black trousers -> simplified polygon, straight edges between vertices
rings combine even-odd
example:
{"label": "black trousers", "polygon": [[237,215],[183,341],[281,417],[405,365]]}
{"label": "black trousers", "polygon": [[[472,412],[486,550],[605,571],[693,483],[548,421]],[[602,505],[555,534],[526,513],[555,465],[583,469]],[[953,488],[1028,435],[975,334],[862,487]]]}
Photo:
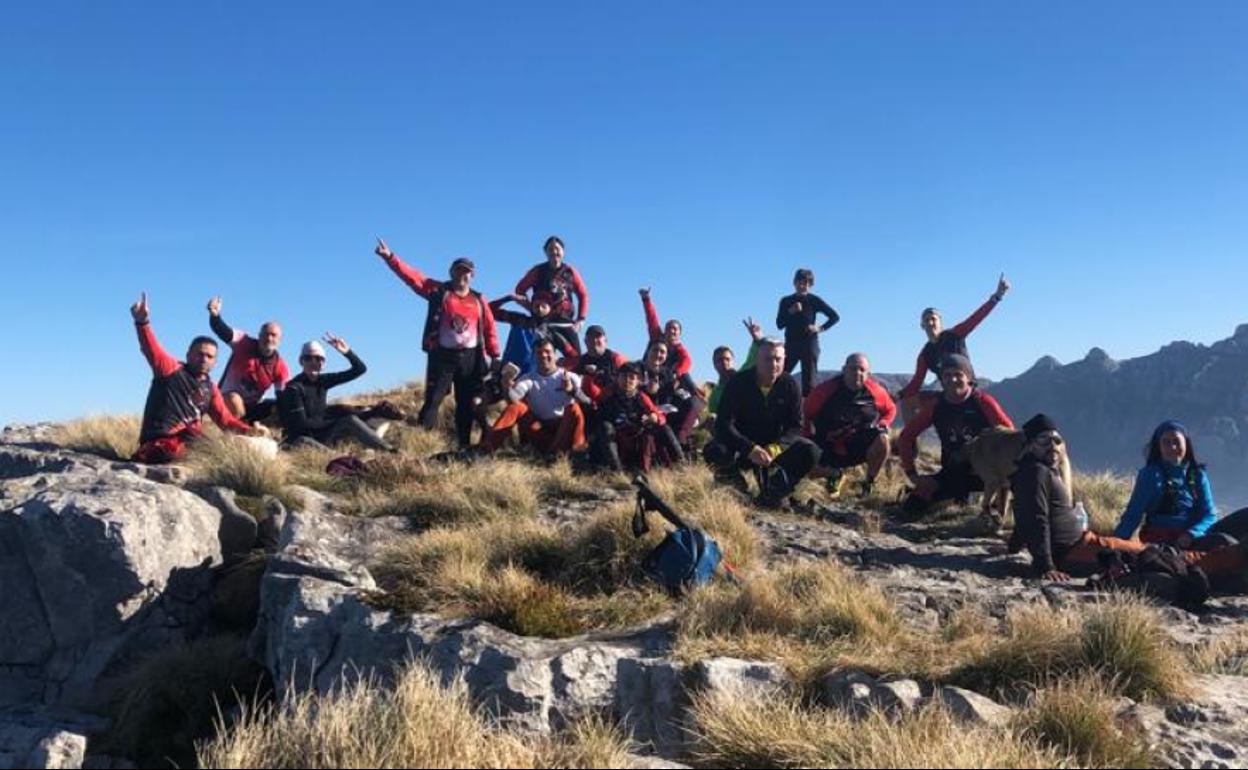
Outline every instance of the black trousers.
{"label": "black trousers", "polygon": [[[773,467],[782,468],[788,478],[790,491],[813,470],[819,457],[819,449],[812,440],[802,437],[786,442],[782,442],[783,451],[773,462]],[[704,459],[715,468],[717,475],[738,474],[744,470],[751,470],[755,467],[751,462],[747,452],[738,452],[737,448],[712,440],[703,450]]]}
{"label": "black trousers", "polygon": [[818,367],[818,361],[820,353],[819,339],[817,335],[811,335],[804,338],[786,338],[785,346],[786,356],[784,368],[785,372],[791,374],[800,362],[802,368],[801,379],[803,396],[809,396],[814,386],[814,382]]}
{"label": "black trousers", "polygon": [[455,417],[456,436],[461,449],[470,446],[471,432],[474,416],[473,398],[482,390],[485,373],[484,359],[479,349],[455,350],[438,348],[428,354],[425,400],[419,415],[420,425],[428,429],[436,429],[440,405],[453,388],[456,400]]}

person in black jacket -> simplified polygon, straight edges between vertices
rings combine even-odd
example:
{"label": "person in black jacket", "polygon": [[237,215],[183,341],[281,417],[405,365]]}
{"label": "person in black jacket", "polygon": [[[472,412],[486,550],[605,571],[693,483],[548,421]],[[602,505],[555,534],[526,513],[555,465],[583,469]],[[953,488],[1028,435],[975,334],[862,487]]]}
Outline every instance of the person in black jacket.
{"label": "person in black jacket", "polygon": [[[809,292],[814,284],[814,272],[804,268],[796,271],[793,283],[796,292],[781,299],[777,317],[777,327],[785,332],[785,344],[787,355],[784,369],[785,373],[792,373],[798,364],[802,364],[802,394],[807,397],[812,391],[817,370],[820,351],[818,334],[839,322],[840,316],[824,300]],[[828,318],[822,326],[816,323],[819,312]]]}
{"label": "person in black jacket", "polygon": [[728,383],[721,399],[713,438],[704,451],[704,457],[716,470],[717,479],[745,490],[745,480],[741,475],[741,470],[754,469],[762,483],[758,503],[765,507],[782,507],[794,488],[815,466],[820,452],[814,442],[802,436],[802,401],[800,389],[795,379],[784,371],[785,344],[775,339],[765,339],[760,343],[755,366],[738,372]]}
{"label": "person in black jacket", "polygon": [[303,346],[300,357],[303,372],[290,381],[279,397],[278,409],[285,436],[285,444],[290,447],[309,444],[330,446],[351,437],[367,447],[393,453],[397,451],[358,415],[349,412],[333,411],[327,405],[327,394],[330,389],[357,379],[366,372],[366,366],[341,338],[328,333],[324,339],[332,347],[346,357],[351,366],[347,371],[325,374],[321,374],[325,361],[325,351],[317,341],[310,341]]}

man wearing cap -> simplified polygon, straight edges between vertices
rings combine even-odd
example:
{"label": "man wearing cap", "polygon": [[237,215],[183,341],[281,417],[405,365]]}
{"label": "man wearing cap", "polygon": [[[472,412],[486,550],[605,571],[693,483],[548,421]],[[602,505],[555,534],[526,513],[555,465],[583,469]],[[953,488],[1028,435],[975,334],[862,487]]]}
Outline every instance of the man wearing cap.
{"label": "man wearing cap", "polygon": [[717,479],[744,491],[747,483],[740,473],[750,468],[764,484],[756,503],[767,508],[783,508],[796,485],[815,467],[819,452],[817,446],[809,439],[802,436],[801,389],[795,378],[784,372],[785,346],[782,340],[767,338],[760,342],[755,366],[737,372],[724,390],[712,440],[704,449],[704,459],[715,468]]}
{"label": "man wearing cap", "polygon": [[326,358],[324,348],[315,340],[305,343],[300,354],[302,373],[291,380],[279,396],[278,408],[285,436],[285,444],[289,447],[307,444],[331,446],[351,437],[367,447],[392,452],[396,450],[357,414],[333,414],[327,404],[327,394],[330,389],[357,379],[366,372],[366,366],[341,338],[327,333],[324,340],[348,359],[350,370],[327,374],[322,373]]}
{"label": "man wearing cap", "polygon": [[403,262],[379,239],[375,252],[405,284],[430,303],[422,337],[422,348],[428,355],[425,398],[419,417],[419,423],[428,430],[436,427],[440,405],[453,387],[456,401],[455,420],[457,438],[461,448],[469,447],[474,416],[474,398],[479,392],[488,369],[487,357],[496,358],[501,354],[493,314],[483,296],[470,288],[475,268],[471,260],[462,257],[455,259],[450,268],[451,281],[436,281]]}
{"label": "man wearing cap", "polygon": [[271,386],[279,394],[290,377],[288,369],[278,350],[282,334],[281,326],[274,320],[261,325],[258,338],[230,326],[221,316],[221,297],[213,297],[208,303],[209,323],[214,333],[232,349],[219,387],[227,406],[235,416],[252,422],[267,419],[273,412],[276,405],[276,399],[261,400]]}
{"label": "man wearing cap", "polygon": [[[965,502],[972,492],[983,491],[984,483],[974,472],[968,461],[958,459],[961,450],[982,432],[994,427],[1013,429],[1013,423],[995,399],[977,388],[973,368],[965,356],[951,355],[940,365],[942,392],[934,403],[927,405],[913,421],[907,423],[899,441],[902,467],[915,487],[905,502],[905,514],[915,518],[927,512],[934,503],[951,500]],[[919,476],[916,469],[917,443],[919,436],[930,427],[934,427],[941,443],[941,470],[933,476]]]}
{"label": "man wearing cap", "polygon": [[[1054,420],[1039,413],[1025,424],[1023,430],[1028,443],[1010,484],[1014,498],[1015,529],[1008,549],[1013,554],[1025,548],[1031,553],[1034,576],[1059,583],[1070,580],[1072,575],[1088,576],[1098,570],[1102,550],[1137,555],[1149,546],[1139,540],[1100,535],[1089,529],[1076,511],[1071,490],[1063,478],[1061,468],[1063,439]],[[1223,538],[1202,551],[1180,550],[1186,564],[1200,568],[1211,578],[1242,577],[1245,569],[1245,550],[1231,538]]]}
{"label": "man wearing cap", "polygon": [[262,426],[252,427],[229,412],[218,388],[208,377],[217,357],[217,342],[206,336],[195,337],[188,348],[185,363],[179,362],[163,350],[151,328],[148,302],[145,293],[130,309],[142,352],[153,373],[153,379],[147,395],[140,432],[139,447],[132,459],[145,463],[169,463],[181,457],[187,443],[201,435],[202,418],[206,413],[222,430],[243,434],[250,432],[265,436],[269,432]]}
{"label": "man wearing cap", "polygon": [[644,473],[649,471],[655,458],[657,450],[664,450],[657,455],[671,463],[683,462],[684,454],[676,435],[667,423],[665,415],[641,388],[641,367],[635,363],[624,363],[617,371],[615,385],[602,394],[597,405],[599,421],[594,434],[595,461],[620,473],[627,467],[636,468]]}
{"label": "man wearing cap", "polygon": [[584,378],[584,386],[586,393],[595,399],[603,392],[613,388],[617,382],[617,374],[627,361],[625,356],[609,348],[605,329],[599,325],[590,325],[584,334],[585,352],[576,359],[573,371]]}

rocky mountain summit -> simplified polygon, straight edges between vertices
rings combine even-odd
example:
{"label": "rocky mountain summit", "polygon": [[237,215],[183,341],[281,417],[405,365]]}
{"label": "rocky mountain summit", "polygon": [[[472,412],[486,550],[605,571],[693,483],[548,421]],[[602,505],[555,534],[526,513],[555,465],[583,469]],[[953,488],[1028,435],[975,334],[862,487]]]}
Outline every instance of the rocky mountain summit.
{"label": "rocky mountain summit", "polygon": [[1155,426],[1166,419],[1179,419],[1191,429],[1202,461],[1208,464],[1220,506],[1230,511],[1248,504],[1248,372],[1248,325],[1241,325],[1231,337],[1208,346],[1176,341],[1150,355],[1121,361],[1114,360],[1106,351],[1094,347],[1083,360],[1065,365],[1050,357],[1042,358],[1027,372],[992,385],[990,389],[1011,415],[1023,419],[1042,410],[1055,418],[1069,439],[1076,464],[1083,470],[1104,469],[1131,473],[1143,463],[1142,449]]}
{"label": "rocky mountain summit", "polygon": [[[523,637],[477,618],[386,609],[376,568],[383,550],[414,530],[411,518],[351,516],[331,497],[302,486],[293,490],[298,506],[268,498],[255,515],[242,510],[231,490],[195,488],[177,468],[153,468],[65,450],[52,443],[52,426],[8,427],[0,437],[0,575],[7,599],[0,605],[0,767],[130,767],[137,758],[109,754],[113,715],[96,698],[98,688],[154,655],[227,627],[243,630],[250,659],[263,667],[279,698],[309,690],[328,693],[345,680],[371,676],[387,682],[400,664],[417,657],[446,680],[462,677],[473,700],[513,727],[539,736],[556,732],[584,715],[604,715],[632,737],[639,767],[693,762],[713,766],[695,750],[694,703],[716,692],[760,697],[798,686],[823,707],[858,716],[882,712],[897,721],[937,705],[977,729],[1009,731],[1025,705],[999,689],[972,686],[974,678],[889,671],[885,665],[830,666],[811,675],[764,656],[748,659],[678,648],[684,605],[640,625],[554,639]],[[836,563],[855,582],[883,592],[906,633],[941,641],[970,613],[993,629],[1006,629],[1014,609],[1031,606],[1057,611],[1098,606],[1098,597],[1078,587],[1047,585],[1028,579],[1024,558],[1000,554],[995,541],[948,523],[878,526],[878,513],[846,504],[791,514],[750,513],[764,572],[792,564]],[[1242,648],[1193,674],[1192,690],[1180,700],[1121,698],[1115,705],[1116,718],[1166,765],[1187,767],[1233,767],[1248,763],[1248,690]],[[1176,650],[1209,650],[1238,639],[1248,618],[1248,598],[1220,597],[1198,614],[1167,608],[1157,611]],[[582,523],[602,506],[620,503],[627,493],[605,488],[594,498],[541,501],[541,520],[562,530]]]}

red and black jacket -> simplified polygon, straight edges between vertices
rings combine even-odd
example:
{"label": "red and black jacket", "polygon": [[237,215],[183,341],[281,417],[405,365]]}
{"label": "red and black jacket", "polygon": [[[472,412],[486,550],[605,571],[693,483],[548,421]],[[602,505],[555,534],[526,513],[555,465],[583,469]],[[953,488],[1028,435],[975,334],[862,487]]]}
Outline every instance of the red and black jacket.
{"label": "red and black jacket", "polygon": [[227,409],[217,387],[207,375],[200,377],[195,375],[183,364],[167,354],[159,344],[149,323],[135,324],[141,350],[151,367],[154,376],[146,399],[140,434],[140,443],[144,444],[157,439],[183,435],[197,436],[201,431],[202,415],[207,414],[224,430],[240,433],[249,433],[250,426],[232,415]]}
{"label": "red and black jacket", "polygon": [[916,361],[916,370],[912,379],[902,390],[899,395],[904,399],[917,394],[922,387],[928,372],[940,373],[940,369],[945,359],[952,355],[960,355],[969,358],[966,339],[988,316],[1000,301],[994,295],[963,322],[942,332],[935,341],[928,342],[921,350]]}
{"label": "red and black jacket", "polygon": [[900,452],[903,468],[908,472],[915,470],[918,437],[929,427],[934,427],[941,442],[941,463],[943,469],[958,464],[956,457],[959,451],[985,430],[994,427],[1014,428],[1012,421],[993,397],[975,388],[967,400],[959,404],[950,403],[944,395],[926,408],[911,422],[906,425],[900,440]]}
{"label": "red and black jacket", "polygon": [[[430,302],[422,334],[422,348],[426,353],[438,349],[438,335],[443,316],[446,312],[445,305],[447,297],[453,290],[450,282],[436,280],[428,277],[415,268],[405,264],[395,255],[385,258],[387,264],[411,289]],[[479,346],[483,352],[493,358],[500,357],[500,348],[493,313],[482,295],[474,290],[469,290],[479,306],[478,332]]]}
{"label": "red and black jacket", "polygon": [[819,442],[835,439],[868,428],[889,428],[896,415],[896,406],[884,388],[872,379],[867,379],[864,388],[856,392],[851,390],[845,385],[843,376],[838,376],[818,385],[804,401],[803,410],[805,433]]}
{"label": "red and black jacket", "polygon": [[[584,321],[588,313],[588,294],[587,289],[578,271],[566,262],[560,264],[558,268],[552,267],[549,262],[544,262],[531,268],[516,286],[515,293],[526,297],[532,289],[532,302],[544,299],[552,305],[552,315],[560,319],[579,322]],[[573,307],[573,294],[576,298],[577,306]]]}

